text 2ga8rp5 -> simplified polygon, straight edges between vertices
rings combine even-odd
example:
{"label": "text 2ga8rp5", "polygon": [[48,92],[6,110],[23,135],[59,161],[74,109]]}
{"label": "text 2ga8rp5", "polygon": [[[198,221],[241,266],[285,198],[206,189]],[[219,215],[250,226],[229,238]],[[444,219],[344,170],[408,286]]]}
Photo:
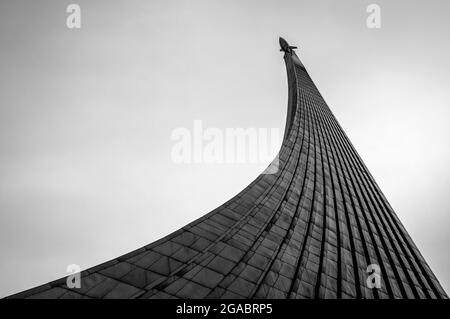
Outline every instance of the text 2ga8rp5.
{"label": "text 2ga8rp5", "polygon": [[272,305],[270,304],[254,304],[250,303],[238,304],[229,303],[231,304],[221,304],[220,307],[220,313],[236,314],[240,313],[253,314],[268,314],[272,313]]}

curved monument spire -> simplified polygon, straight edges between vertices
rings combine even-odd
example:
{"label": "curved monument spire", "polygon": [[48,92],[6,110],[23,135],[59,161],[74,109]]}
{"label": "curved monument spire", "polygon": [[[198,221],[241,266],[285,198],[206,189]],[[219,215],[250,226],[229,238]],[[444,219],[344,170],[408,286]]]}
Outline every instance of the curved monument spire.
{"label": "curved monument spire", "polygon": [[287,70],[289,93],[285,136],[279,154],[279,170],[274,174],[262,174],[236,196],[218,208],[162,239],[122,256],[81,272],[81,288],[68,288],[66,277],[12,296],[10,298],[448,298],[445,292],[396,215],[319,92],[294,50],[284,39],[279,38]]}

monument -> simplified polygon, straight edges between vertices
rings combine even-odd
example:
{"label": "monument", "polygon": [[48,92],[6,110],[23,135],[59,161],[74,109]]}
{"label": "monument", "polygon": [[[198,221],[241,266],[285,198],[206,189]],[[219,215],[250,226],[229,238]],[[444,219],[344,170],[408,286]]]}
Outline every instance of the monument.
{"label": "monument", "polygon": [[216,209],[162,239],[112,260],[81,272],[79,288],[68,288],[69,278],[63,278],[14,295],[9,298],[330,298],[449,298],[403,226],[326,103],[294,50],[284,39],[279,38],[287,70],[288,84],[288,108],[284,139],[278,157],[279,168],[275,174],[262,174],[236,196]]}

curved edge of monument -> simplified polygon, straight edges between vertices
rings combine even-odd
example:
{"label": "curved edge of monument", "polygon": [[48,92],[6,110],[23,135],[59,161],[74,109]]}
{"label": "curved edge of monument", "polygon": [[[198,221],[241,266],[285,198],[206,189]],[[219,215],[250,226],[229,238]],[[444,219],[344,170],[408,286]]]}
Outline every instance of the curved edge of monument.
{"label": "curved edge of monument", "polygon": [[[259,180],[265,177],[270,179],[270,175],[260,175],[245,188],[236,195],[220,206],[208,213],[177,230],[149,244],[118,257],[84,270],[79,273],[81,279],[91,276],[119,263],[141,254],[182,235],[186,230],[191,228],[214,215],[217,211],[245,193]],[[58,298],[89,298],[89,296],[83,294],[79,294],[76,289],[70,288],[66,288],[68,279],[69,281],[71,276],[66,276],[45,284],[22,291],[6,297],[6,299],[41,298],[57,299]],[[287,117],[283,142],[287,139],[294,120],[296,109],[296,87],[297,85],[294,70],[294,63],[304,68],[294,51],[290,52],[285,52],[284,57],[287,72],[288,84],[288,108]],[[123,296],[124,298],[137,297],[143,293],[138,291],[136,295]],[[123,297],[119,295],[115,297]]]}

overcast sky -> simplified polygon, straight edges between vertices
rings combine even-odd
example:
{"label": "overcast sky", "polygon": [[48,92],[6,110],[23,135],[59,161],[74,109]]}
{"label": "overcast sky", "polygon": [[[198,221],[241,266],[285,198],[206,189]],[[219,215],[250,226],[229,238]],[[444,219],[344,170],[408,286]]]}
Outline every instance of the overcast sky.
{"label": "overcast sky", "polygon": [[[203,126],[221,128],[250,127],[284,129],[287,105],[287,83],[285,67],[278,44],[280,35],[299,47],[298,54],[324,97],[444,288],[450,292],[449,249],[450,169],[449,165],[450,59],[448,1],[349,1],[211,1],[76,1],[81,7],[82,29],[72,31],[66,27],[66,8],[70,1],[0,1],[0,297],[64,276],[68,264],[79,264],[83,269],[126,253],[168,234],[220,205],[252,181],[262,171],[260,166],[240,164],[180,165],[171,161],[171,133],[178,127],[192,128],[195,120],[203,120]],[[381,5],[381,29],[368,29],[366,8],[369,3]]]}

